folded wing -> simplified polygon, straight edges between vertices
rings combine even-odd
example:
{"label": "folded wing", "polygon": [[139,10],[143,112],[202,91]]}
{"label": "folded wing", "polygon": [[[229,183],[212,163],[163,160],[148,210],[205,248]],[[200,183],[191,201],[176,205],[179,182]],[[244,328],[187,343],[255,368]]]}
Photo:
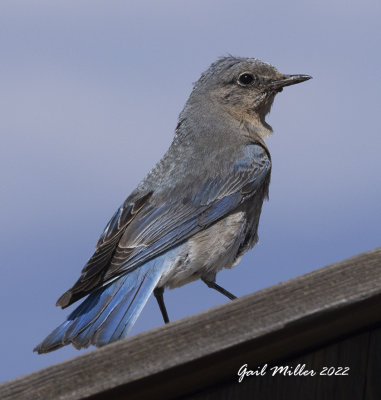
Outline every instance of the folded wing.
{"label": "folded wing", "polygon": [[71,289],[66,292],[58,299],[57,304],[64,308],[101,286],[137,268],[163,252],[180,244],[196,233],[208,227],[234,210],[246,199],[252,196],[260,188],[267,176],[271,167],[271,162],[267,153],[262,146],[255,144],[245,147],[243,154],[228,166],[223,166],[216,176],[201,178],[191,196],[179,186],[176,196],[170,196],[170,201],[158,203],[154,190],[143,193],[131,202],[128,198],[116,212],[107,225],[99,240],[94,254],[83,269],[80,277]]}

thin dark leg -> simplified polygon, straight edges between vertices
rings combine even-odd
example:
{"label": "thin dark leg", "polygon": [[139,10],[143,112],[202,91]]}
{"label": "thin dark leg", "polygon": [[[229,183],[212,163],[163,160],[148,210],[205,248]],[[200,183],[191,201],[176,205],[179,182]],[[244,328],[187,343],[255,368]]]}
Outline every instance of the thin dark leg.
{"label": "thin dark leg", "polygon": [[169,320],[166,308],[164,301],[163,295],[164,291],[164,288],[155,288],[154,291],[154,296],[155,296],[159,306],[161,312],[165,323],[169,323]]}
{"label": "thin dark leg", "polygon": [[238,298],[235,296],[231,293],[217,284],[215,283],[217,282],[207,280],[202,278],[202,280],[208,287],[216,290],[227,297],[231,300]]}

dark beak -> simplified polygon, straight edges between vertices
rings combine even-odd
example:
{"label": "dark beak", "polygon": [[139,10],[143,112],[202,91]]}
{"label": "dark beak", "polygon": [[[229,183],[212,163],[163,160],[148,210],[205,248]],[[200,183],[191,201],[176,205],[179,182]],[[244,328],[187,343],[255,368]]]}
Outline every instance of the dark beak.
{"label": "dark beak", "polygon": [[267,86],[269,89],[281,91],[283,87],[292,85],[303,82],[312,78],[311,76],[307,75],[283,75],[280,79],[270,82]]}

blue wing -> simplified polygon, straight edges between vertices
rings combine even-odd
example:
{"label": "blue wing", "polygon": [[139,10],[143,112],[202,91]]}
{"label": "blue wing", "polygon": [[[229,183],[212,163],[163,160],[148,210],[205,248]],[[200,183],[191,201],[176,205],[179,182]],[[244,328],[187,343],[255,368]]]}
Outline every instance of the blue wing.
{"label": "blue wing", "polygon": [[81,276],[72,288],[62,295],[56,304],[65,307],[88,294],[97,288],[135,269],[165,251],[176,246],[198,232],[208,227],[234,210],[246,199],[252,196],[262,185],[269,173],[271,166],[271,162],[269,156],[263,147],[256,144],[245,146],[242,156],[229,165],[223,166],[215,176],[205,178],[201,177],[197,183],[197,188],[190,194],[179,185],[175,196],[171,195],[166,202],[157,202],[158,197],[154,191],[143,193],[132,201],[128,198],[116,212],[107,225],[98,242],[96,251],[83,269]]}

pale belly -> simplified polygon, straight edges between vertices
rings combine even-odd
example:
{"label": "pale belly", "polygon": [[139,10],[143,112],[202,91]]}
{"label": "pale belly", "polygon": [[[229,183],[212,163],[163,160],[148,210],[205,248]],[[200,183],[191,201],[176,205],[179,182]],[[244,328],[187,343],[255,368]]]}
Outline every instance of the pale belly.
{"label": "pale belly", "polygon": [[230,268],[238,262],[237,258],[237,254],[244,237],[246,228],[246,221],[244,212],[238,212],[229,216],[214,224],[207,229],[198,233],[192,237],[186,242],[180,246],[178,255],[169,269],[163,273],[157,286],[162,287],[166,286],[172,288],[178,287],[198,279],[203,278],[210,280],[214,280],[218,271],[224,268]]}

